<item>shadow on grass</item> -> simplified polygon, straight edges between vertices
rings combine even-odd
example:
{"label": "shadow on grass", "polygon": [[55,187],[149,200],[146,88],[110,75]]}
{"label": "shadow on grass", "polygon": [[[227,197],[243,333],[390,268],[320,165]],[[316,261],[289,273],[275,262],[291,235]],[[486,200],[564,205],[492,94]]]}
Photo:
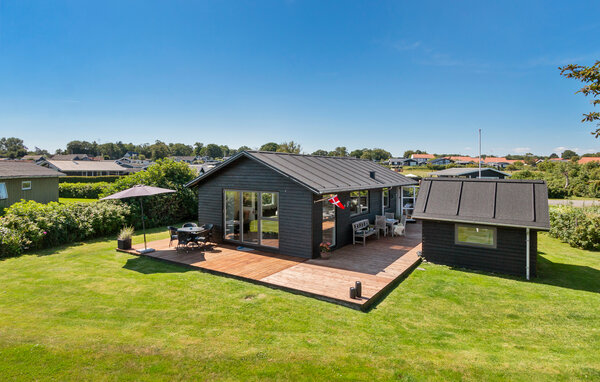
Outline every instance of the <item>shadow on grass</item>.
{"label": "shadow on grass", "polygon": [[532,282],[543,284],[551,285],[571,289],[591,292],[600,293],[600,270],[587,266],[552,262],[542,255],[546,254],[540,250],[537,257],[538,271],[538,277]]}
{"label": "shadow on grass", "polygon": [[128,259],[126,263],[122,268],[144,274],[173,273],[183,273],[188,272],[193,270],[188,267],[169,263],[155,259],[143,257],[137,257]]}

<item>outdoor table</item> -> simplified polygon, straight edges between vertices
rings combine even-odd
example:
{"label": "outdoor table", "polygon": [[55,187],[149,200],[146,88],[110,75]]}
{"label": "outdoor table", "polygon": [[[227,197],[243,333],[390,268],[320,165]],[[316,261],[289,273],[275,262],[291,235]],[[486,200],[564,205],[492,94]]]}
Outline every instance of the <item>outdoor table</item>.
{"label": "outdoor table", "polygon": [[207,230],[205,228],[201,227],[182,227],[184,228],[179,228],[178,227],[177,232],[181,232],[186,233],[192,238],[191,242],[195,243],[199,248],[200,246],[196,240],[196,237]]}
{"label": "outdoor table", "polygon": [[396,219],[387,218],[386,220],[386,224],[390,226],[392,235],[393,238],[394,236],[394,231],[393,227],[394,225],[399,223],[400,222]]}

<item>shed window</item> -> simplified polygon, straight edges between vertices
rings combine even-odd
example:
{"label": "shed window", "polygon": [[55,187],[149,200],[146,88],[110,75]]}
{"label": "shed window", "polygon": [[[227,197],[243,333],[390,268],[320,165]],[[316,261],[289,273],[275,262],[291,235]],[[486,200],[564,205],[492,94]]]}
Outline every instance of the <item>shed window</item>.
{"label": "shed window", "polygon": [[354,191],[350,193],[350,209],[351,215],[356,215],[369,212],[369,191],[365,190],[359,191]]}
{"label": "shed window", "polygon": [[468,225],[456,224],[456,231],[455,240],[456,244],[487,247],[496,247],[496,228],[487,226]]}
{"label": "shed window", "polygon": [[6,185],[5,183],[0,183],[0,200],[5,199],[9,198],[8,197]]}
{"label": "shed window", "polygon": [[31,190],[32,186],[32,182],[30,181],[22,181],[22,190]]}

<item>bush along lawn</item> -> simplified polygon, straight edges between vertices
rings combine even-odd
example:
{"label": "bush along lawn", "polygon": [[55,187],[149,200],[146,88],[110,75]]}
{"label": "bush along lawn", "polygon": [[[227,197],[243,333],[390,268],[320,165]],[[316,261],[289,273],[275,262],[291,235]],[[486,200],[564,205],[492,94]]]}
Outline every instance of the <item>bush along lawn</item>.
{"label": "bush along lawn", "polygon": [[573,247],[592,250],[600,251],[600,206],[583,207],[563,206],[551,206],[550,211],[550,220],[551,226],[550,235],[557,238]]}
{"label": "bush along lawn", "polygon": [[[19,257],[0,260],[0,373],[3,379],[38,380],[355,380],[600,380],[600,314],[600,257],[597,253],[574,248],[544,234],[539,236],[539,277],[530,283],[518,278],[471,272],[424,262],[368,314],[340,306],[229,278],[221,277],[162,262],[115,252],[115,239],[96,239],[84,244],[34,251]],[[154,230],[149,240],[169,237],[167,233]],[[134,237],[134,243],[143,242],[140,234]]]}

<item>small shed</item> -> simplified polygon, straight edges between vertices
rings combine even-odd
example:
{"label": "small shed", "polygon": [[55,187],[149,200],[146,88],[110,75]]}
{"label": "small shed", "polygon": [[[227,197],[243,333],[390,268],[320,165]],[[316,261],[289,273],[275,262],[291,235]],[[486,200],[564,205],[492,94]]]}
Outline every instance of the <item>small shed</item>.
{"label": "small shed", "polygon": [[18,161],[0,161],[0,211],[5,208],[21,200],[33,200],[42,203],[46,203],[58,200],[59,195],[58,190],[58,183],[59,176],[65,175],[57,171],[40,166],[30,162]]}
{"label": "small shed", "polygon": [[[430,174],[431,176],[442,177],[465,178],[479,178],[479,168],[449,168],[442,170],[433,172]],[[481,178],[504,179],[511,176],[510,174],[500,171],[494,168],[488,168],[486,167],[481,169]]]}
{"label": "small shed", "polygon": [[[215,230],[214,239],[218,242],[225,242],[282,254],[307,258],[318,257],[320,242],[329,242],[334,250],[351,243],[353,238],[352,223],[366,218],[373,224],[376,215],[392,212],[399,216],[403,212],[402,201],[403,187],[414,187],[417,182],[372,161],[348,157],[334,157],[255,151],[242,151],[187,184],[198,191],[198,217],[200,224],[212,223]],[[337,208],[326,200],[335,194],[346,209]]]}
{"label": "small shed", "polygon": [[472,269],[517,275],[529,278],[536,275],[537,232],[550,230],[547,187],[544,181],[536,180],[478,179],[453,178],[427,178],[422,181],[413,217],[422,221],[422,256],[430,262]]}

